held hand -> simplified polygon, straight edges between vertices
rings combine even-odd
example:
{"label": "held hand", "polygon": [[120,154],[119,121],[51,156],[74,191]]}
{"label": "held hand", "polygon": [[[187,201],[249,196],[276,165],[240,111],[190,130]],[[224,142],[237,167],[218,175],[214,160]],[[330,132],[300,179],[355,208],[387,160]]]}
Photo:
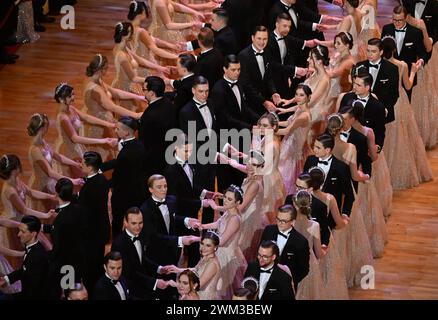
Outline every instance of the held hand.
{"label": "held hand", "polygon": [[105,138],[106,141],[106,145],[107,143],[110,147],[114,148],[117,147],[118,141],[116,138]]}
{"label": "held hand", "polygon": [[275,92],[272,96],[273,103],[276,105],[278,105],[282,98],[281,98],[280,94],[276,93]]}
{"label": "held hand", "polygon": [[191,218],[189,219],[188,220],[188,224],[191,229],[197,229],[201,223],[198,219]]}
{"label": "held hand", "polygon": [[173,280],[169,280],[168,282],[168,286],[170,286],[176,288],[177,286],[177,282],[176,282]]}
{"label": "held hand", "polygon": [[315,41],[315,39],[311,39],[313,40],[309,40],[305,41],[305,46],[309,48],[312,48],[316,46],[317,45]]}
{"label": "held hand", "polygon": [[160,67],[159,70],[161,72],[167,77],[169,77],[171,73],[171,71],[170,67]]}
{"label": "held hand", "polygon": [[263,104],[266,109],[271,112],[275,112],[277,109],[275,105],[270,101],[266,100]]}
{"label": "held hand", "polygon": [[204,14],[200,12],[197,12],[193,14],[195,18],[201,21],[204,21],[205,19],[205,18]]}
{"label": "held hand", "polygon": [[161,279],[159,279],[158,278],[156,287],[159,289],[163,290],[167,288],[168,286],[168,282]]}
{"label": "held hand", "polygon": [[72,179],[72,181],[73,185],[78,186],[80,186],[84,185],[84,180],[82,178],[78,178],[76,179]]}
{"label": "held hand", "polygon": [[[209,199],[208,202],[209,205],[213,210],[217,210],[218,209],[218,205],[216,203],[213,199]],[[202,224],[201,223],[200,228],[202,228]]]}
{"label": "held hand", "polygon": [[167,265],[169,266],[165,266],[166,270],[166,274],[175,273],[179,273],[181,271],[180,268],[179,268],[174,265]]}
{"label": "held hand", "polygon": [[342,0],[333,0],[332,4],[333,2],[333,4],[338,6],[341,7],[344,5],[344,1]]}
{"label": "held hand", "polygon": [[194,29],[201,29],[204,23],[200,21],[194,21],[192,24]]}
{"label": "held hand", "polygon": [[0,278],[0,287],[2,287],[6,285],[6,281],[2,275]]}
{"label": "held hand", "polygon": [[55,217],[59,214],[53,209],[51,209],[51,211],[50,209],[48,213],[47,211],[47,215],[50,217]]}
{"label": "held hand", "polygon": [[299,77],[305,77],[308,73],[308,68],[306,68],[296,67],[296,76]]}

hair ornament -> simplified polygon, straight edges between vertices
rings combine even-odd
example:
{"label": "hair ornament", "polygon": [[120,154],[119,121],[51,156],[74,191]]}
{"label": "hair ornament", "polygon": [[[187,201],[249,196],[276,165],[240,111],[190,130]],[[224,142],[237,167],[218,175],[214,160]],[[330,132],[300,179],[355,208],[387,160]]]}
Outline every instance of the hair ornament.
{"label": "hair ornament", "polygon": [[9,164],[9,159],[7,155],[6,154],[2,156],[2,159],[5,159],[5,165],[6,165],[5,169],[7,169],[8,168],[10,163]]}
{"label": "hair ornament", "polygon": [[243,279],[241,283],[241,287],[244,288],[246,283],[246,282],[251,281],[253,281],[256,285],[256,290],[260,289],[259,288],[259,282],[256,278],[249,276],[251,277],[247,277]]}
{"label": "hair ornament", "polygon": [[56,88],[55,94],[59,94],[59,93],[62,89],[63,87],[67,85],[67,82],[62,82],[59,86],[58,84],[57,90]]}

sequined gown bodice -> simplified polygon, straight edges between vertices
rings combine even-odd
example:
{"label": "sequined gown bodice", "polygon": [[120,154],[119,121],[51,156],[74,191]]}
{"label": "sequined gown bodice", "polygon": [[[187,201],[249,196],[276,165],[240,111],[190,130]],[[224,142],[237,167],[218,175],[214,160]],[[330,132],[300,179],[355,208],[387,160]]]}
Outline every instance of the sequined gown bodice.
{"label": "sequined gown bodice", "polygon": [[218,271],[217,272],[204,288],[199,290],[198,293],[200,300],[218,300],[219,297],[217,288],[220,272],[219,260],[215,257],[213,258],[205,259],[201,259],[194,269],[199,276],[201,277],[209,263],[212,263],[216,265]]}

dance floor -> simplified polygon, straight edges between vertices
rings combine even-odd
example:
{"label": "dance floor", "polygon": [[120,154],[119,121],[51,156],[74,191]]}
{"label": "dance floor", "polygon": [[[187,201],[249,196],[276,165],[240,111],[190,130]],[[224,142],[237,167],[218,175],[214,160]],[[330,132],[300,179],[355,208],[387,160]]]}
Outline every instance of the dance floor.
{"label": "dance floor", "polygon": [[[26,182],[30,176],[30,166],[27,153],[31,139],[27,136],[26,129],[30,116],[36,112],[45,112],[52,121],[48,139],[50,143],[54,142],[56,132],[54,121],[58,105],[53,98],[55,86],[65,80],[75,88],[77,108],[82,106],[82,92],[86,66],[94,53],[101,53],[109,57],[110,67],[104,80],[110,84],[114,76],[114,68],[112,64],[113,31],[116,23],[126,19],[128,1],[112,0],[80,0],[76,8],[76,30],[61,30],[58,16],[56,24],[47,25],[47,30],[36,43],[22,46],[18,52],[20,58],[15,65],[9,65],[0,70],[0,155],[7,153],[17,154],[23,162],[23,178]],[[438,179],[409,190],[394,193],[392,214],[387,224],[389,239],[383,258],[375,260],[376,280],[373,290],[350,289],[351,299],[438,299],[438,221]],[[389,22],[393,6],[397,2],[393,0],[379,1],[378,21],[381,26]],[[438,178],[438,148],[428,151],[428,157],[433,169],[434,176]],[[340,16],[343,11],[321,1],[320,5],[322,12]],[[331,33],[327,38],[332,39]]]}

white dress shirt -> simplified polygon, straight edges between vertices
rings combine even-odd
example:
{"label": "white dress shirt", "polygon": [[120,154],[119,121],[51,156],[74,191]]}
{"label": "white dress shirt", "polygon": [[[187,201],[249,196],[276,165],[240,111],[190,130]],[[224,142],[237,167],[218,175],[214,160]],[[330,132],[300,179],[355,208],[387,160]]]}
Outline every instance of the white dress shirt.
{"label": "white dress shirt", "polygon": [[426,8],[427,2],[429,0],[425,0],[425,2],[424,4],[419,2],[415,4],[415,18],[420,19],[421,19],[422,16],[424,12],[425,6]]}
{"label": "white dress shirt", "polygon": [[207,129],[210,131],[212,128],[213,121],[211,113],[209,108],[206,106],[200,109],[199,110],[199,105],[207,104],[205,103],[207,102],[203,103],[199,101],[195,98],[192,99],[196,102],[196,106],[200,112],[202,116]]}
{"label": "white dress shirt", "polygon": [[[256,55],[257,65],[258,63],[259,70],[262,76],[262,78],[264,78],[265,70],[264,60],[262,55]],[[253,51],[258,53],[262,53],[265,51],[258,51],[252,44],[252,47]]]}
{"label": "white dress shirt", "polygon": [[[259,300],[262,297],[270,278],[272,274],[272,272],[270,273],[260,273],[259,286]],[[259,268],[262,270],[268,270],[273,268],[274,266],[274,264],[272,264],[272,265],[266,268]]]}
{"label": "white dress shirt", "polygon": [[[400,55],[403,45],[406,32],[399,32],[395,31],[395,36],[396,40],[397,48],[398,55]],[[407,27],[405,23],[405,26],[400,29],[401,30],[406,29]]]}
{"label": "white dress shirt", "polygon": [[179,165],[181,165],[186,175],[189,180],[191,185],[193,186],[193,173],[192,169],[191,169],[189,164],[185,161],[181,159],[176,155],[175,154],[175,159],[176,159]]}
{"label": "white dress shirt", "polygon": [[[170,227],[170,215],[169,210],[167,205],[160,205],[159,208],[160,211],[164,220],[166,226],[167,232],[169,235]],[[157,202],[163,202],[166,200],[160,200],[152,196],[152,199]]]}
{"label": "white dress shirt", "polygon": [[[241,95],[239,89],[237,85],[235,85],[231,88],[235,96],[239,106],[239,107],[241,111]],[[224,78],[228,83],[235,83],[238,81],[233,81],[228,79],[228,78],[224,76]],[[230,84],[228,85],[232,86]]]}
{"label": "white dress shirt", "polygon": [[274,34],[276,38],[280,53],[281,57],[281,61],[283,65],[284,61],[284,59],[286,55],[287,51],[286,44],[284,39],[282,40],[277,40],[277,39],[282,38],[284,38],[277,34],[275,30],[274,29]]}
{"label": "white dress shirt", "polygon": [[327,161],[328,165],[321,163],[318,162],[317,166],[323,170],[325,174],[325,178],[327,178],[328,173],[330,169],[333,157],[334,156],[330,155],[325,158],[319,158],[319,161]]}
{"label": "white dress shirt", "polygon": [[[376,82],[377,77],[380,69],[381,63],[381,59],[380,59],[375,63],[371,63],[373,62],[369,61],[370,67],[369,68],[369,73],[372,75],[373,79],[372,87],[371,88],[373,89]],[[373,67],[371,67],[371,65],[377,65],[377,68]]]}
{"label": "white dress shirt", "polygon": [[351,131],[351,126],[350,129],[346,131],[342,130],[341,129],[340,139],[345,142],[347,142],[349,138]]}
{"label": "white dress shirt", "polygon": [[[114,285],[118,292],[121,298],[121,300],[126,300],[126,296],[123,288],[119,280],[117,283],[117,284]],[[106,272],[105,275],[105,276],[111,280],[114,281]]]}
{"label": "white dress shirt", "polygon": [[277,244],[279,248],[280,255],[281,255],[286,244],[288,240],[288,238],[292,229],[292,228],[289,229],[283,232],[279,231],[280,232],[288,237],[284,238],[282,235],[277,235]]}
{"label": "white dress shirt", "polygon": [[[141,264],[142,262],[142,251],[141,244],[140,240],[133,242],[134,245],[136,249],[140,262]],[[137,237],[131,233],[126,229],[125,229],[127,234],[131,239],[135,237]]]}
{"label": "white dress shirt", "polygon": [[128,141],[134,140],[136,138],[134,137],[130,137],[132,138],[128,138],[124,140],[124,139],[119,140],[118,145],[118,151],[121,151],[123,147],[123,143],[127,142]]}

